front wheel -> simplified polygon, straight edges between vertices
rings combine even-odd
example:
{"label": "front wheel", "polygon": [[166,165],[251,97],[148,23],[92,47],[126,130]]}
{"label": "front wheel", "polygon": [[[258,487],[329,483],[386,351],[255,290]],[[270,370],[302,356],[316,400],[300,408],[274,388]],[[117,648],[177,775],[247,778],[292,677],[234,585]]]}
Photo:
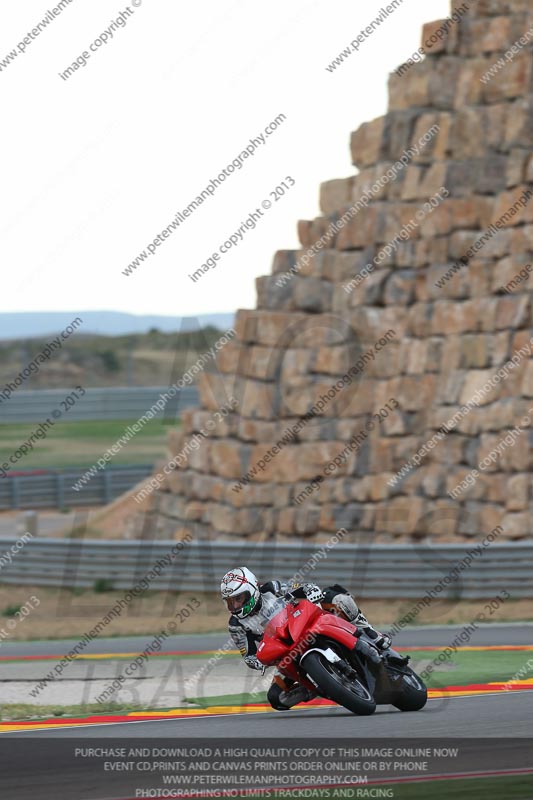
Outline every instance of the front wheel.
{"label": "front wheel", "polygon": [[321,653],[313,651],[301,659],[300,665],[315,683],[324,695],[354,713],[360,715],[372,715],[376,708],[376,702],[363,684],[357,679],[347,678],[339,668],[336,663],[332,663]]}

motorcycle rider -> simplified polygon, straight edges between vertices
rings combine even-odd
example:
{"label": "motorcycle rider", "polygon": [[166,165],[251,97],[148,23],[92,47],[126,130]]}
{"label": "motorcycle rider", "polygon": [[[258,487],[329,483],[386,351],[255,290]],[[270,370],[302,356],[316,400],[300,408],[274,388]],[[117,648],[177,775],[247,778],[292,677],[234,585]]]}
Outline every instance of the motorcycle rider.
{"label": "motorcycle rider", "polygon": [[[373,628],[360,610],[351,594],[337,583],[323,591],[317,584],[273,581],[260,584],[254,574],[246,567],[238,567],[225,574],[221,582],[221,594],[231,614],[229,621],[229,633],[248,667],[262,671],[263,665],[257,657],[257,646],[261,639],[277,599],[289,592],[296,597],[305,598],[314,603],[320,603],[325,610],[343,617],[361,629],[372,642],[373,647],[359,638],[358,645],[373,662],[380,662],[378,653],[390,647],[391,639]],[[277,669],[266,697],[275,710],[288,710],[296,704],[309,701],[315,696],[306,688],[285,677]]]}

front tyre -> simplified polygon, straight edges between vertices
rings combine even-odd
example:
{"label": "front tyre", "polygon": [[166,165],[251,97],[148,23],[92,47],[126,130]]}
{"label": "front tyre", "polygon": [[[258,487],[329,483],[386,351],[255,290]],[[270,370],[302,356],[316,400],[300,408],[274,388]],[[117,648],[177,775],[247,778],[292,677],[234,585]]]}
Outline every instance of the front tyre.
{"label": "front tyre", "polygon": [[321,653],[314,651],[301,658],[300,665],[316,684],[323,695],[324,695],[355,714],[362,715],[372,715],[376,708],[376,703],[371,695],[360,681],[347,678],[338,667],[336,663],[332,663]]}
{"label": "front tyre", "polygon": [[401,689],[395,697],[393,705],[401,711],[417,711],[423,708],[427,702],[427,689],[424,683],[413,670],[408,667],[402,670],[402,680]]}

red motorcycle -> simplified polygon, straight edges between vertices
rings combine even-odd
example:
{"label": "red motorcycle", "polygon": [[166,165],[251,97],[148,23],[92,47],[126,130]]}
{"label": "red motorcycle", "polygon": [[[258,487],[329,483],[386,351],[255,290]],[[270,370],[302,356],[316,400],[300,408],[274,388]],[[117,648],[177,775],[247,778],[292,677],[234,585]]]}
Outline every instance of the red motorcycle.
{"label": "red motorcycle", "polygon": [[272,610],[270,618],[257,651],[258,659],[267,667],[276,666],[284,675],[318,695],[332,700],[359,716],[373,714],[377,704],[391,704],[403,711],[414,711],[423,708],[427,701],[427,690],[423,682],[407,664],[410,659],[391,649],[379,656],[364,633],[351,623],[306,600],[287,595],[278,600]]}

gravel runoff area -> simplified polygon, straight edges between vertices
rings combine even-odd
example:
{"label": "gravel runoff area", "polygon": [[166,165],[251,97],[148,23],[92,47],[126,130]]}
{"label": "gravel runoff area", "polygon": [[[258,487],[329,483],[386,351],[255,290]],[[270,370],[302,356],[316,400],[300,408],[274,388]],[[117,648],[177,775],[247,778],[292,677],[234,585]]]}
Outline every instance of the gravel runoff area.
{"label": "gravel runoff area", "polygon": [[[117,691],[105,698],[107,702],[139,704],[152,708],[160,708],[187,705],[190,698],[266,691],[272,679],[273,671],[269,670],[265,676],[246,667],[238,656],[221,658],[207,671],[205,667],[211,655],[182,657],[152,658],[135,670],[132,677],[127,678]],[[90,660],[77,660],[68,666],[58,680],[50,682],[34,697],[30,692],[55,664],[56,660],[14,662],[2,663],[0,685],[1,705],[20,704],[32,704],[38,706],[55,705],[59,706],[96,703],[98,698],[132,663],[135,656],[119,659],[110,658]],[[430,659],[413,662],[415,668],[423,669],[429,663]],[[443,665],[442,672],[454,672],[450,665]],[[194,682],[195,675],[200,677]]]}

